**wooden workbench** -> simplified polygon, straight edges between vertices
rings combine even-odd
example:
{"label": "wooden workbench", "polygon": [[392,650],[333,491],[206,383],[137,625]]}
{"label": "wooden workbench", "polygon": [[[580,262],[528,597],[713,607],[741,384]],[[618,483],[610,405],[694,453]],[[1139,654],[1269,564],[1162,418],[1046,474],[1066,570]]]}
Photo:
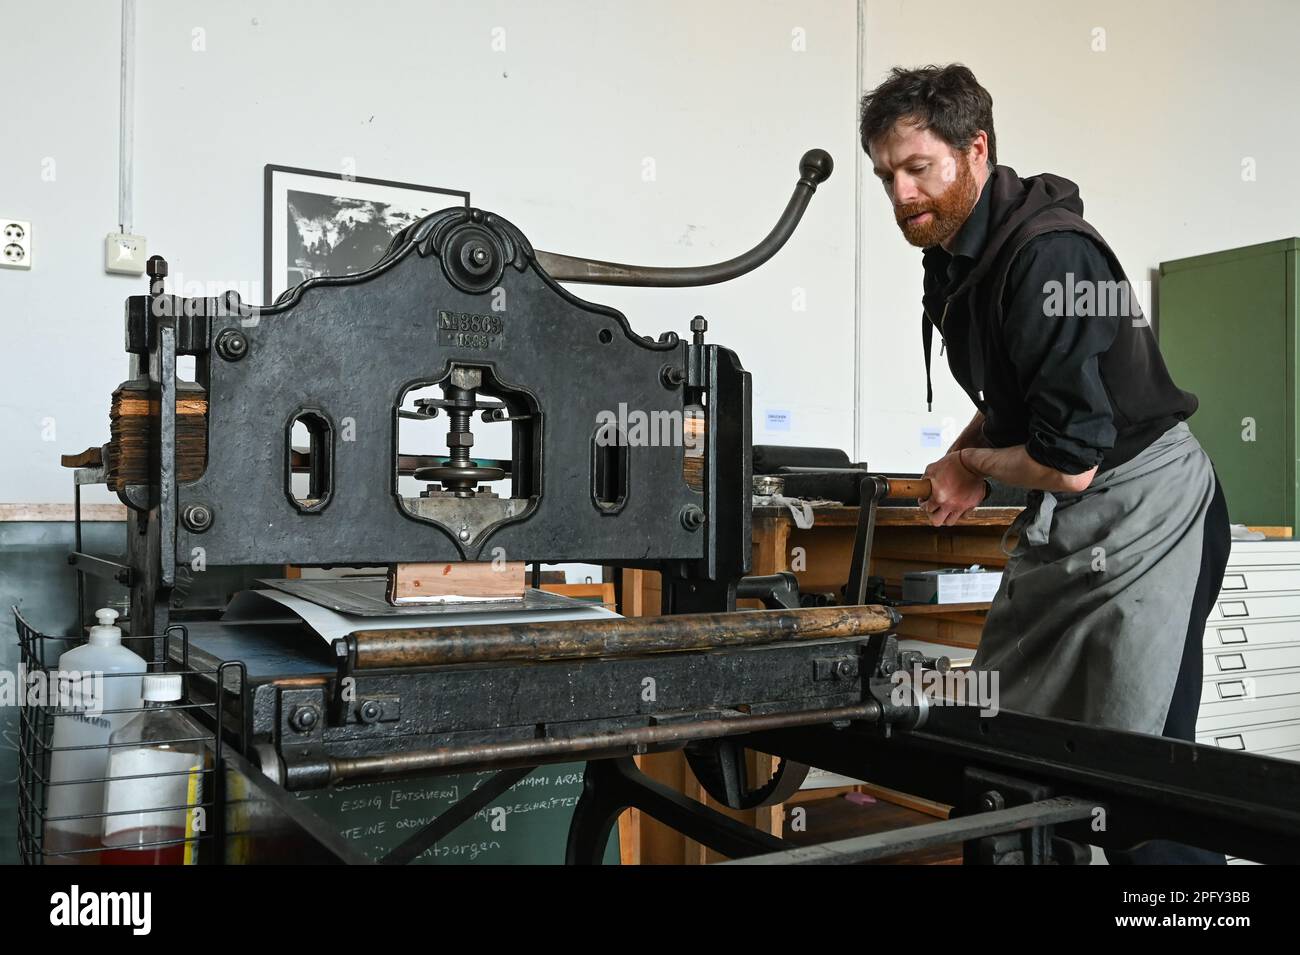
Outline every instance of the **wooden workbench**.
{"label": "wooden workbench", "polygon": [[[1003,568],[1007,559],[999,544],[1021,507],[977,508],[952,527],[933,528],[916,507],[885,507],[878,511],[869,573],[884,577],[887,593],[898,596],[903,572],[978,563],[989,568]],[[798,576],[802,593],[838,593],[848,578],[859,508],[836,505],[815,508],[813,527],[799,530],[787,508],[755,508],[753,514],[753,559],[751,571],[755,576],[791,570]],[[900,635],[963,648],[976,647],[989,604],[938,605],[906,608]],[[780,836],[784,828],[785,804],[743,812],[728,810],[707,797],[679,751],[637,757],[642,770],[653,778],[761,830]],[[717,860],[715,853],[642,815],[637,821],[642,863],[700,863]],[[658,615],[662,605],[658,572],[625,570],[622,577],[620,611],[626,616]],[[855,789],[941,817],[946,816],[946,807],[927,806],[870,786],[799,791],[790,802],[803,804],[840,795]],[[751,772],[756,780],[771,772],[772,758],[755,753]],[[1014,535],[1007,537],[1007,551],[1015,545]]]}
{"label": "wooden workbench", "polygon": [[[979,564],[994,570],[1004,568],[1007,558],[1001,547],[1003,534],[1022,509],[1018,507],[977,508],[952,527],[933,528],[916,507],[885,507],[878,510],[869,573],[885,578],[886,593],[896,599],[901,593],[902,576],[907,572]],[[813,528],[798,529],[787,508],[766,507],[753,509],[753,575],[793,571],[799,579],[801,593],[832,593],[837,596],[847,580],[859,514],[858,507],[830,506],[815,508]],[[966,648],[977,646],[988,604],[907,607],[899,635]],[[1014,547],[1015,536],[1008,536],[1007,551]]]}
{"label": "wooden workbench", "polygon": [[[977,508],[953,527],[932,527],[917,508],[889,507],[878,509],[869,573],[884,577],[887,594],[898,598],[904,572],[978,564],[993,569],[1004,568],[1007,558],[1001,547],[1003,534],[1022,509],[1017,507]],[[839,593],[848,577],[859,512],[858,507],[830,506],[815,508],[812,528],[798,529],[788,509],[771,507],[753,509],[753,576],[793,570],[799,580],[801,593]],[[988,604],[928,605],[905,608],[899,635],[966,648],[976,647]],[[661,591],[657,572],[624,570],[621,612],[627,616],[657,615],[660,611]],[[1005,542],[1008,551],[1016,544],[1013,534]]]}

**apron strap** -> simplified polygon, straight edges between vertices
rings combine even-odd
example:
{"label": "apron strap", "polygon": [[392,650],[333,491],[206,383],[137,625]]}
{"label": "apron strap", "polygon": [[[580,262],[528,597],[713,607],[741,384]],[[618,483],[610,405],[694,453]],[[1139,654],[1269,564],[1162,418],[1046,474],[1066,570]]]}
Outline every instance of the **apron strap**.
{"label": "apron strap", "polygon": [[999,548],[1006,557],[1016,556],[1006,549],[1007,539],[1013,532],[1019,534],[1023,540],[1032,545],[1042,545],[1047,543],[1057,500],[1052,492],[1037,490],[1032,490],[1028,496],[1028,503],[1024,509],[1004,532],[1000,541]]}

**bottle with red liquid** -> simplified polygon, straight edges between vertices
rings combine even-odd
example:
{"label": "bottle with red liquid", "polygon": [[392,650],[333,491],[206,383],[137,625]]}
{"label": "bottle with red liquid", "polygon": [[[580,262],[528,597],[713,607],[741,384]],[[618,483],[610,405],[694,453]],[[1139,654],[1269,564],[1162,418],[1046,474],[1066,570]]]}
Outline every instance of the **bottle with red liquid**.
{"label": "bottle with red liquid", "polygon": [[122,645],[122,631],[114,623],[119,613],[108,607],[95,612],[99,624],[91,629],[86,643],[63,652],[58,661],[59,697],[52,738],[44,844],[46,865],[96,865],[101,864],[102,812],[110,735],[130,721],[141,706],[141,676],[147,669],[146,661]]}
{"label": "bottle with red liquid", "polygon": [[182,680],[180,674],[148,674],[143,677],[144,711],[111,735],[105,795],[102,864],[159,865],[193,864],[196,860],[197,839],[201,832],[202,783],[205,754],[201,730],[176,707],[182,696]]}

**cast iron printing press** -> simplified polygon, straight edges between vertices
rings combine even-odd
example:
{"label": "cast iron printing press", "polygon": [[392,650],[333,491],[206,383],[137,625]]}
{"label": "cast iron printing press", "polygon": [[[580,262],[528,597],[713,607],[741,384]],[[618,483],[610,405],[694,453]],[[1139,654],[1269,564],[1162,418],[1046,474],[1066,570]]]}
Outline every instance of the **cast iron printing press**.
{"label": "cast iron printing press", "polygon": [[[832,159],[819,149],[803,156],[797,187],[775,228],[756,248],[724,263],[698,268],[637,267],[540,252],[505,218],[477,209],[447,208],[402,230],[375,266],[354,275],[308,279],[265,308],[248,306],[236,296],[190,300],[165,293],[166,262],[151,259],[149,293],[127,299],[125,322],[131,377],[114,395],[111,442],[73,460],[79,484],[105,482],[129,509],[125,563],[73,553],[78,573],[109,576],[130,587],[130,635],[179,667],[205,661],[211,677],[189,680],[189,697],[207,702],[227,770],[217,780],[260,799],[260,812],[221,819],[244,861],[353,861],[310,810],[286,793],[349,782],[487,769],[496,775],[395,849],[384,862],[409,862],[541,764],[587,759],[584,787],[568,836],[568,862],[599,862],[618,814],[633,806],[736,862],[859,862],[930,845],[964,842],[967,862],[1071,863],[1088,860],[1087,843],[1118,848],[1151,837],[1173,838],[1265,862],[1300,859],[1300,765],[1008,712],[984,718],[974,706],[936,705],[893,674],[947,663],[899,650],[894,609],[863,604],[875,506],[887,497],[914,497],[924,489],[861,472],[861,518],[845,605],[802,609],[794,576],[751,577],[751,379],[732,350],[706,342],[703,319],[692,322],[692,338],[642,335],[619,311],[575,297],[562,283],[676,287],[726,282],[763,264],[789,239]],[[955,806],[951,820],[798,850],[641,775],[633,755],[682,748],[701,783],[722,804],[740,809],[785,801],[812,765]],[[393,586],[411,566],[483,564],[581,562],[661,572],[663,616],[631,619],[530,587],[514,598],[450,603],[401,599]],[[182,608],[196,554],[204,568],[388,567],[387,576],[261,580],[215,612]],[[607,413],[622,406],[694,431],[700,443],[633,441]],[[398,439],[403,420],[449,420],[445,455],[403,454]],[[509,459],[474,455],[476,426],[509,428]],[[782,758],[772,778],[750,782],[746,756],[752,749]],[[177,356],[195,356],[196,382],[177,381]],[[767,610],[737,610],[737,598],[758,598]],[[318,621],[351,621],[331,634]]]}

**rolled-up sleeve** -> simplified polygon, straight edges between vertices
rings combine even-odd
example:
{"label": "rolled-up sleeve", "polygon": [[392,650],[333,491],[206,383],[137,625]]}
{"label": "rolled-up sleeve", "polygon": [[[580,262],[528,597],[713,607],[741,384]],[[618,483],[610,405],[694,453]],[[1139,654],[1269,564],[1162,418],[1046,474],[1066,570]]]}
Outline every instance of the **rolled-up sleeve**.
{"label": "rolled-up sleeve", "polygon": [[1037,462],[1066,474],[1080,474],[1098,465],[1115,442],[1117,433],[1099,362],[1118,334],[1120,316],[1095,314],[1104,310],[1105,297],[1097,294],[1116,279],[1104,255],[1088,237],[1075,232],[1055,232],[1032,239],[1016,256],[1004,288],[1003,337],[1028,409],[1026,453]]}

